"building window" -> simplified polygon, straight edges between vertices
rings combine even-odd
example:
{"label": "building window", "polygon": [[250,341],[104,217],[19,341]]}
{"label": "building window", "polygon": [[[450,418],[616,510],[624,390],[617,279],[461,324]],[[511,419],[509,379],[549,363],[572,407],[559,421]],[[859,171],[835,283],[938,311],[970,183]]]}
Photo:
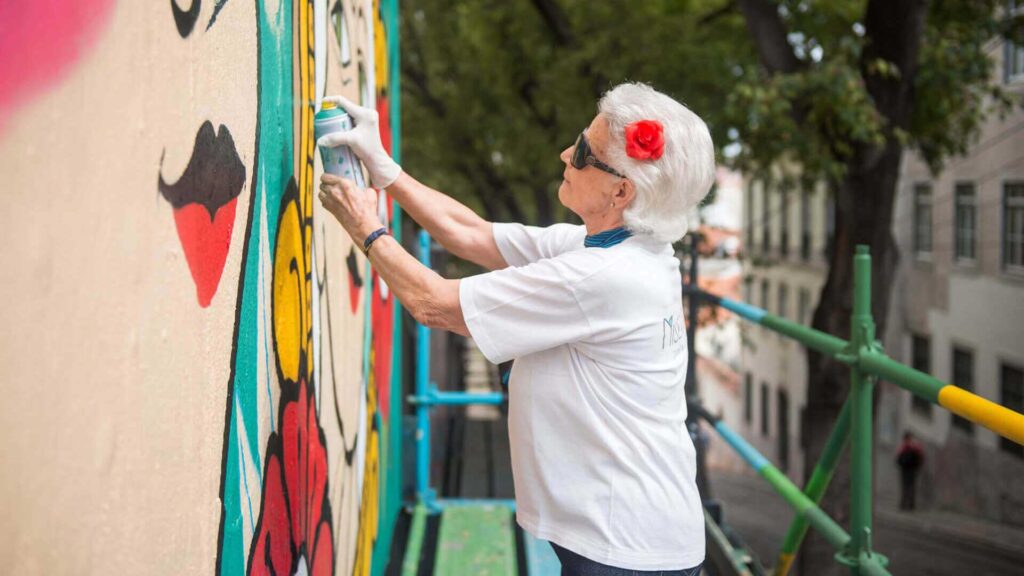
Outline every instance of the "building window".
{"label": "building window", "polygon": [[762,435],[767,437],[769,433],[769,401],[770,403],[769,387],[767,383],[763,382],[761,386],[761,431]]}
{"label": "building window", "polygon": [[801,259],[805,261],[810,260],[811,252],[811,194],[808,190],[801,193],[800,214],[800,227],[801,231],[800,248]]}
{"label": "building window", "polygon": [[[1024,81],[1024,46],[1019,46],[1007,40],[1004,44],[1004,81],[1007,83]],[[1013,0],[1009,0],[1008,5],[1008,15],[1015,16],[1024,12],[1024,3]]]}
{"label": "building window", "polygon": [[1017,273],[1024,273],[1024,181],[1004,184],[1003,209],[1003,228],[1002,232],[1003,258],[1003,268],[1007,271]]}
{"label": "building window", "polygon": [[975,185],[971,183],[960,183],[955,186],[955,257],[958,262],[970,263],[976,259],[977,233],[977,203]]}
{"label": "building window", "polygon": [[753,402],[753,389],[752,376],[749,372],[744,375],[744,422],[750,424],[752,420]]}
{"label": "building window", "polygon": [[762,308],[766,311],[768,310],[769,302],[769,282],[766,278],[761,281],[761,293],[760,304]]}
{"label": "building window", "polygon": [[748,304],[752,304],[752,287],[754,280],[752,277],[745,277],[743,285],[743,294],[744,302]]}
{"label": "building window", "polygon": [[[967,391],[973,391],[974,369],[973,353],[969,350],[954,346],[952,358],[952,384]],[[952,413],[952,426],[961,429],[968,433],[973,434],[973,423],[969,420]]]}
{"label": "building window", "polygon": [[784,319],[787,318],[788,312],[788,286],[784,283],[780,283],[777,294],[778,302],[777,315]]}
{"label": "building window", "polygon": [[769,252],[771,248],[771,223],[770,194],[767,184],[762,184],[762,211],[761,215],[762,241],[760,248],[763,253]]}
{"label": "building window", "polygon": [[799,288],[798,305],[798,316],[797,321],[801,324],[806,325],[810,325],[810,291],[806,288]]}
{"label": "building window", "polygon": [[784,257],[788,256],[789,240],[789,200],[790,196],[788,188],[782,188],[780,198],[780,239],[779,250],[780,256]]}
{"label": "building window", "polygon": [[789,432],[788,395],[786,391],[780,388],[777,393],[777,447],[779,468],[784,472],[788,471],[789,467]]}
{"label": "building window", "polygon": [[1008,41],[1005,44],[1005,56],[1006,60],[1005,73],[1005,79],[1007,83],[1024,81],[1024,46],[1020,46]]}
{"label": "building window", "polygon": [[914,186],[913,229],[913,249],[915,254],[919,256],[927,256],[931,254],[932,248],[932,192],[930,184],[919,184]]}
{"label": "building window", "polygon": [[[913,368],[919,371],[930,374],[931,373],[930,342],[928,336],[918,335],[911,336],[912,342],[912,360],[911,364]],[[931,402],[916,395],[912,395],[912,409],[924,416],[930,417],[932,413],[932,406]]]}
{"label": "building window", "polygon": [[[1005,364],[1001,364],[1001,404],[1008,409],[1018,412],[1024,412],[1024,369]],[[1020,458],[1024,458],[1024,446],[1006,438],[1000,437],[1000,446],[1002,450]]]}

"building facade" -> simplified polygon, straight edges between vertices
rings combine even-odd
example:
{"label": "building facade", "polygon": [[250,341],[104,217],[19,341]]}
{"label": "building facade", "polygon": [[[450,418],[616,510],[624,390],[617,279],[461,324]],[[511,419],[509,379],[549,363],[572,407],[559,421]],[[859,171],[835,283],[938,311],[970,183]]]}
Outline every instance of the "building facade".
{"label": "building facade", "polygon": [[[883,344],[892,357],[1017,411],[1024,411],[1024,113],[1017,104],[1010,115],[990,117],[967,155],[949,160],[940,174],[931,174],[919,155],[907,152],[901,169],[892,229],[901,252]],[[890,458],[904,431],[910,431],[924,441],[927,447],[919,500],[923,505],[975,514],[1003,522],[1024,526],[1024,448],[883,382],[879,414],[879,486],[895,485],[896,474]],[[1005,88],[1016,100],[1024,97],[1024,48],[994,41],[989,50]]]}
{"label": "building facade", "polygon": [[[789,320],[809,325],[827,272],[826,251],[833,227],[831,198],[824,186],[805,186],[781,165],[769,178],[748,179],[744,188],[744,257],[743,300]],[[743,323],[741,394],[742,418],[736,424],[738,430],[781,470],[798,483],[802,483],[804,460],[801,439],[806,398],[806,353],[802,345],[760,326]]]}

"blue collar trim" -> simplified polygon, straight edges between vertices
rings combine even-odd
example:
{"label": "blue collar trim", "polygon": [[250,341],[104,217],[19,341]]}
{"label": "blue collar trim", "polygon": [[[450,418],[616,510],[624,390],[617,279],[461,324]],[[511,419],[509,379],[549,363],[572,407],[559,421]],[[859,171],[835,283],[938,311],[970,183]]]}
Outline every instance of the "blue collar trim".
{"label": "blue collar trim", "polygon": [[595,234],[586,236],[584,242],[584,247],[589,248],[595,247],[602,248],[608,248],[616,245],[620,243],[633,235],[631,232],[623,227],[619,227]]}

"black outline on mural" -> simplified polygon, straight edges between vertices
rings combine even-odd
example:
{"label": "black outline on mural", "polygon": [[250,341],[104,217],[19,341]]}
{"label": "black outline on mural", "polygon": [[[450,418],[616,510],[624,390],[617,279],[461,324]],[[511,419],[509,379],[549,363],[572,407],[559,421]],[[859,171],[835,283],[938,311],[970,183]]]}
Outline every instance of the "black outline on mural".
{"label": "black outline on mural", "polygon": [[237,198],[244,187],[246,178],[245,166],[239,155],[230,129],[222,123],[215,131],[211,120],[204,120],[197,130],[188,163],[176,181],[169,183],[164,179],[163,166],[166,149],[162,152],[158,173],[158,192],[176,210],[193,203],[202,205],[213,220],[220,208]]}
{"label": "black outline on mural", "polygon": [[[224,492],[226,481],[226,462],[229,448],[231,413],[234,400],[234,385],[236,373],[236,361],[241,315],[244,293],[245,275],[244,271],[239,274],[230,360],[230,368],[227,387],[224,428],[222,444],[221,473],[218,497],[220,504],[220,515],[217,551],[215,559],[215,576],[221,576],[226,516],[224,497]],[[254,0],[256,31],[257,36],[256,47],[257,72],[256,76],[256,120],[255,141],[247,220],[243,238],[242,267],[247,263],[255,208],[254,204],[260,160],[262,95],[262,56],[261,47],[262,37],[259,24],[260,0]]]}
{"label": "black outline on mural", "polygon": [[214,24],[220,12],[224,7],[228,0],[216,0],[216,2],[213,13],[206,27],[206,30],[209,30]]}
{"label": "black outline on mural", "polygon": [[180,9],[175,0],[170,0],[173,15],[177,30],[182,39],[189,36],[193,30],[200,12],[202,0],[192,0],[191,5],[187,11]]}

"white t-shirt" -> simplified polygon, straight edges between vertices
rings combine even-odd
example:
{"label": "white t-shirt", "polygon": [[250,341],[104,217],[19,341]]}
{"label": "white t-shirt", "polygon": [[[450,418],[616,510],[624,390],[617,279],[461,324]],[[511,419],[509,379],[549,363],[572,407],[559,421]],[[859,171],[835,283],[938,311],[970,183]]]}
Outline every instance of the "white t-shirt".
{"label": "white t-shirt", "polygon": [[509,383],[509,431],[519,525],[529,532],[597,562],[634,570],[667,570],[691,568],[705,559],[705,533],[702,507],[695,481],[695,451],[684,424],[687,414],[684,389],[687,360],[679,265],[669,244],[656,242],[650,236],[635,236],[609,248],[583,248],[585,228],[566,224],[542,228],[511,224],[494,224],[494,240],[510,268],[462,279],[459,296],[468,329],[483,354],[494,364],[516,358]]}

